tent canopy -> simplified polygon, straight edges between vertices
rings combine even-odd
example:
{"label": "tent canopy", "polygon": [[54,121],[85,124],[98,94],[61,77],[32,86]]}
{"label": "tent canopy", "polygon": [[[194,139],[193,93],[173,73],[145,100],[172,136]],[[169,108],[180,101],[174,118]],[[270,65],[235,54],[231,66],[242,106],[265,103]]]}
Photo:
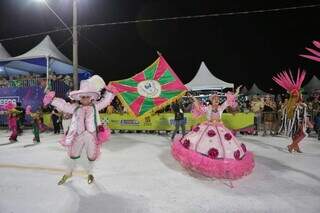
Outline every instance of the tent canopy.
{"label": "tent canopy", "polygon": [[10,55],[2,45],[0,42],[0,59],[4,59],[12,57]]}
{"label": "tent canopy", "polygon": [[[3,58],[0,57],[0,75],[5,75],[9,76],[14,75],[29,75],[30,73],[45,74],[47,73],[47,69],[50,69],[53,73],[60,74],[73,74],[73,67],[71,61],[67,57],[62,54],[54,44],[49,36],[46,36],[39,44],[27,52],[21,55],[15,57]],[[92,71],[88,69],[82,67],[78,67],[79,74],[88,73],[92,73]]]}
{"label": "tent canopy", "polygon": [[246,95],[250,96],[259,94],[260,95],[267,95],[269,94],[265,92],[258,88],[256,84],[254,83],[250,89],[246,94]]}
{"label": "tent canopy", "polygon": [[39,44],[30,50],[23,54],[15,57],[13,58],[17,59],[36,58],[37,58],[40,56],[54,58],[62,62],[68,63],[71,64],[72,62],[65,56],[61,53],[52,41],[50,37],[50,36],[47,35]]}
{"label": "tent canopy", "polygon": [[220,79],[219,79],[212,74],[207,67],[204,62],[201,62],[200,68],[194,78],[188,83],[185,86],[190,90],[196,91],[197,90],[212,90],[217,89],[234,88],[234,84],[230,83],[228,83]]}
{"label": "tent canopy", "polygon": [[243,86],[240,91],[240,94],[247,94],[248,92],[248,90],[246,86]]}
{"label": "tent canopy", "polygon": [[311,79],[303,88],[306,92],[309,92],[316,89],[320,89],[320,80],[314,75]]}

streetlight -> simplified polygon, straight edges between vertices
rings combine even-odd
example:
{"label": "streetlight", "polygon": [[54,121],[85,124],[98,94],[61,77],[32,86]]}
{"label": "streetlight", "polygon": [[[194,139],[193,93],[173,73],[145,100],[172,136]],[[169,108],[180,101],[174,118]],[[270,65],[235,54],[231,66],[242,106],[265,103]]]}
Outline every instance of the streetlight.
{"label": "streetlight", "polygon": [[73,39],[73,85],[75,90],[79,89],[78,88],[78,41],[77,22],[77,0],[72,0],[73,2],[73,23],[72,32],[71,30],[68,26],[62,19],[50,6],[46,0],[36,0],[36,1],[44,3],[47,7],[59,20],[68,30],[71,34]]}
{"label": "streetlight", "polygon": [[73,84],[75,90],[78,90],[78,42],[77,25],[77,0],[73,0]]}

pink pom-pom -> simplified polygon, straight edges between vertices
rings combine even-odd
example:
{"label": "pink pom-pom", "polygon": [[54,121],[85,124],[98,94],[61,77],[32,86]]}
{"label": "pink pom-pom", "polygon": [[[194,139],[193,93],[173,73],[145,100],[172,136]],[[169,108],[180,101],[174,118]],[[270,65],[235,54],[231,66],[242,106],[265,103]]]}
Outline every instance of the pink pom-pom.
{"label": "pink pom-pom", "polygon": [[47,93],[44,97],[43,102],[44,106],[46,106],[51,103],[53,99],[55,96],[55,92],[53,91],[51,91]]}
{"label": "pink pom-pom", "polygon": [[240,160],[240,151],[238,150],[237,149],[234,153],[234,157],[236,160]]}
{"label": "pink pom-pom", "polygon": [[245,154],[247,150],[245,145],[244,145],[242,142],[241,147],[244,152]]}
{"label": "pink pom-pom", "polygon": [[190,140],[189,139],[185,139],[183,143],[183,145],[187,150],[190,146]]}
{"label": "pink pom-pom", "polygon": [[4,109],[7,110],[11,110],[15,108],[16,106],[16,104],[11,102],[12,101],[9,102],[4,105]]}
{"label": "pink pom-pom", "polygon": [[227,141],[231,140],[232,136],[230,133],[226,133],[224,136],[224,137]]}
{"label": "pink pom-pom", "polygon": [[111,133],[110,129],[109,128],[102,126],[104,125],[99,125],[98,128],[97,143],[97,144],[101,144],[107,142],[110,137]]}
{"label": "pink pom-pom", "polygon": [[211,148],[208,152],[208,156],[213,159],[216,159],[218,157],[219,151],[217,149],[213,148]]}
{"label": "pink pom-pom", "polygon": [[213,137],[217,134],[216,133],[215,131],[211,129],[211,130],[208,131],[207,134],[209,137]]}
{"label": "pink pom-pom", "polygon": [[197,126],[191,130],[194,132],[197,132],[201,129],[199,128],[201,127]]}

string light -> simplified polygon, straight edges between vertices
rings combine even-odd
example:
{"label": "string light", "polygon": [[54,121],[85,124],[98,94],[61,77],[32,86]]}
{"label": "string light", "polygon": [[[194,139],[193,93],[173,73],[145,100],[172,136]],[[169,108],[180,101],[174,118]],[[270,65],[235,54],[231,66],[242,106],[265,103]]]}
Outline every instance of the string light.
{"label": "string light", "polygon": [[[277,12],[294,10],[301,9],[315,8],[320,7],[320,4],[311,4],[313,5],[308,5],[288,7],[283,8],[263,9],[247,11],[228,12],[222,13],[216,13],[200,15],[170,17],[164,18],[144,19],[128,21],[112,22],[103,23],[97,24],[81,25],[77,26],[81,29],[82,29],[107,26],[118,25],[132,24],[141,23],[148,23],[165,21],[180,20],[196,19],[205,18],[225,16],[234,16],[241,15],[258,14],[272,12]],[[33,37],[43,35],[66,31],[68,31],[71,29],[68,27],[64,28],[61,28],[53,30],[37,33],[19,36],[9,38],[1,39],[0,38],[0,42]]]}

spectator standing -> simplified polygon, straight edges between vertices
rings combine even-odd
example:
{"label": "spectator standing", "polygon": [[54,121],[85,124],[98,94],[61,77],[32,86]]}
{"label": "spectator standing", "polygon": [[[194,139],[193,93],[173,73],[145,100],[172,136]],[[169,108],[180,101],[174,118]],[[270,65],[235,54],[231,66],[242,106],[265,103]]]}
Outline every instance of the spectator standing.
{"label": "spectator standing", "polygon": [[58,109],[53,109],[52,113],[51,114],[52,121],[54,129],[54,134],[60,134],[60,113],[56,110]]}
{"label": "spectator standing", "polygon": [[183,137],[185,134],[185,127],[186,121],[184,115],[184,111],[183,106],[181,102],[181,100],[176,100],[176,101],[172,103],[171,107],[175,117],[174,118],[175,125],[175,129],[172,135],[171,139],[173,140],[177,132],[179,131],[180,127],[181,127]]}
{"label": "spectator standing", "polygon": [[255,95],[255,97],[254,95],[250,104],[251,110],[254,114],[255,113],[254,121],[255,127],[255,131],[254,135],[258,135],[258,133],[261,128],[261,113],[264,107],[264,103],[263,102],[259,97]]}

